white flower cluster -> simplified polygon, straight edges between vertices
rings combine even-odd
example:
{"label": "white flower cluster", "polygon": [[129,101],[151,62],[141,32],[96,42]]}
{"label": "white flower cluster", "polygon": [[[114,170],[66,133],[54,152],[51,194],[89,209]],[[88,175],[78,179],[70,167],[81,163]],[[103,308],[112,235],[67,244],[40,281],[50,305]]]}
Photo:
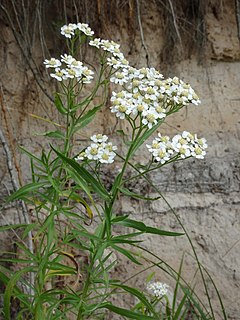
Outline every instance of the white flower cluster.
{"label": "white flower cluster", "polygon": [[168,113],[174,109],[180,108],[190,103],[197,105],[201,102],[198,97],[190,85],[185,83],[176,77],[163,80],[163,75],[158,72],[155,68],[144,68],[138,69],[131,67],[120,50],[120,45],[112,41],[95,38],[89,42],[89,45],[105,51],[111,54],[111,56],[107,58],[107,64],[112,67],[115,71],[110,78],[111,82],[124,86],[126,88],[118,93],[113,92],[111,100],[113,104],[111,110],[115,115],[121,119],[128,117],[134,120],[138,115],[143,125],[150,128],[161,120],[165,118]]}
{"label": "white flower cluster", "polygon": [[116,155],[115,150],[117,150],[117,147],[112,144],[111,142],[107,142],[108,138],[106,135],[99,134],[95,134],[97,135],[94,135],[90,138],[93,142],[86,148],[84,152],[80,153],[76,160],[85,160],[83,159],[94,160],[98,161],[101,163],[112,163],[114,162],[114,158]]}
{"label": "white flower cluster", "polygon": [[[128,61],[125,59],[123,54],[120,50],[120,45],[116,43],[113,41],[106,40],[98,38],[95,38],[89,42],[89,45],[95,47],[99,49],[103,49],[105,51],[110,53],[114,58],[108,58],[108,65],[114,66],[114,68],[118,68],[123,66],[128,65]],[[121,63],[122,60],[122,65]]]}
{"label": "white flower cluster", "polygon": [[[54,73],[50,73],[50,76],[56,79],[61,82],[61,81],[75,78],[85,84],[90,83],[93,78],[93,76],[94,72],[87,67],[82,65],[84,64],[80,61],[77,61],[75,58],[70,55],[64,54],[65,55],[61,55],[61,60],[60,60],[53,58],[49,60],[46,59],[44,62],[46,68],[52,68],[56,71]],[[63,68],[59,68],[62,67],[63,65]]]}
{"label": "white flower cluster", "polygon": [[153,140],[151,145],[146,145],[150,153],[152,153],[154,160],[163,164],[168,161],[172,158],[176,156],[183,159],[189,157],[194,157],[198,159],[203,159],[206,154],[207,144],[204,138],[199,139],[196,134],[194,135],[186,131],[181,134],[176,134],[170,141],[170,137],[166,136],[162,136],[159,132],[157,137]]}
{"label": "white flower cluster", "polygon": [[65,25],[61,28],[61,34],[65,36],[65,37],[70,39],[71,38],[74,36],[76,31],[79,32],[79,31],[83,33],[87,36],[93,36],[94,33],[88,25],[88,24],[83,23],[79,23],[75,24],[69,23],[71,24]]}
{"label": "white flower cluster", "polygon": [[169,290],[169,286],[167,284],[157,281],[159,282],[150,282],[147,286],[147,290],[153,295],[157,298],[160,298],[167,294]]}
{"label": "white flower cluster", "polygon": [[113,92],[111,99],[112,104],[111,111],[117,114],[115,115],[121,119],[123,119],[127,116],[134,120],[138,115],[143,125],[147,125],[149,129],[160,121],[159,120],[164,119],[171,110],[180,108],[190,103],[197,105],[201,102],[198,97],[190,85],[185,83],[176,77],[163,80],[163,76],[155,68],[146,68],[136,69],[126,64],[123,66],[118,62],[119,69],[116,71],[110,79],[111,82],[125,86],[127,90],[123,90],[117,93]]}

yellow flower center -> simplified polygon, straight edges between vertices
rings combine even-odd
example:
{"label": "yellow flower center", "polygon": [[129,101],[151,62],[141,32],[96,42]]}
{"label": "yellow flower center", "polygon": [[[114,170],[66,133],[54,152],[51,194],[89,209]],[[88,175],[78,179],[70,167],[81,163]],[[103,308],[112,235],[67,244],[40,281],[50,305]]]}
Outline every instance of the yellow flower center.
{"label": "yellow flower center", "polygon": [[197,155],[201,155],[202,153],[202,149],[198,147],[195,148],[195,152]]}
{"label": "yellow flower center", "polygon": [[92,148],[90,152],[91,155],[96,155],[98,153],[98,149],[96,148]]}
{"label": "yellow flower center", "polygon": [[160,158],[164,158],[164,157],[166,154],[166,152],[162,150],[160,150],[158,154],[158,155]]}
{"label": "yellow flower center", "polygon": [[148,114],[146,118],[147,118],[148,122],[153,123],[155,120],[155,116],[152,114]]}
{"label": "yellow flower center", "polygon": [[125,106],[121,105],[120,105],[118,109],[120,112],[125,112],[127,109]]}
{"label": "yellow flower center", "polygon": [[137,108],[138,111],[141,112],[144,110],[144,106],[142,105],[138,105]]}
{"label": "yellow flower center", "polygon": [[105,154],[102,154],[102,159],[105,160],[109,160],[109,155],[107,153],[103,153]]}
{"label": "yellow flower center", "polygon": [[181,138],[180,137],[179,142],[182,146],[183,145],[187,143],[187,141],[185,139]]}

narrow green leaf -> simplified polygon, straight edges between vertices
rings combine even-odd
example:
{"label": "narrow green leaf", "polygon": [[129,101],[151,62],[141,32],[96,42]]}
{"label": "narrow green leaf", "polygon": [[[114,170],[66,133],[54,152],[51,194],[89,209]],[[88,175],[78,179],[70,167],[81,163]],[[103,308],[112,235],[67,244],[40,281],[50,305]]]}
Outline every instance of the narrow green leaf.
{"label": "narrow green leaf", "polygon": [[15,224],[11,225],[6,225],[0,226],[0,232],[3,231],[9,230],[13,229],[24,228],[28,226],[27,224]]}
{"label": "narrow green leaf", "polygon": [[63,139],[65,138],[64,134],[59,130],[55,130],[57,131],[49,131],[42,133],[36,133],[36,135],[41,136],[45,136],[54,138]]}
{"label": "narrow green leaf", "polygon": [[88,239],[97,241],[98,242],[102,242],[102,239],[101,239],[93,234],[92,234],[89,232],[85,232],[76,230],[72,230],[72,233],[76,235],[78,235],[82,237],[84,237]]}
{"label": "narrow green leaf", "polygon": [[164,119],[161,120],[155,125],[150,129],[146,130],[143,135],[139,137],[139,138],[135,144],[132,151],[132,156],[138,148],[149,138],[152,134],[164,121]]}
{"label": "narrow green leaf", "polygon": [[118,288],[120,288],[128,292],[132,295],[138,298],[156,317],[157,315],[151,303],[146,299],[145,295],[135,288],[130,287],[125,285],[117,284],[113,285]]}
{"label": "narrow green leaf", "polygon": [[67,111],[63,104],[59,94],[57,93],[56,92],[54,102],[57,109],[61,114],[65,114],[66,116],[67,112]]}
{"label": "narrow green leaf", "polygon": [[182,313],[183,315],[183,311],[182,310],[185,306],[185,302],[188,296],[186,292],[181,300],[181,302],[180,302],[176,311],[173,315],[173,316],[172,320],[179,320],[181,315]]}
{"label": "narrow green leaf", "polygon": [[87,194],[90,199],[92,199],[91,192],[89,188],[87,183],[86,182],[82,177],[81,175],[76,172],[77,171],[72,169],[72,168],[68,168],[66,169],[69,174],[72,178],[83,191]]}
{"label": "narrow green leaf", "polygon": [[93,213],[90,207],[85,200],[76,193],[71,191],[72,190],[66,190],[62,192],[62,195],[67,197],[77,202],[82,204],[85,207],[87,215],[88,215],[91,220],[93,219]]}
{"label": "narrow green leaf", "polygon": [[42,165],[43,165],[43,161],[42,163],[41,159],[38,158],[31,153],[21,146],[19,147],[21,151],[27,155],[32,159],[36,161]]}
{"label": "narrow green leaf", "polygon": [[128,215],[124,215],[126,216],[118,216],[114,217],[111,219],[112,223],[117,223],[126,219],[130,216]]}
{"label": "narrow green leaf", "polygon": [[141,265],[142,265],[128,250],[118,246],[114,244],[111,244],[111,247],[117,251],[124,255],[130,260],[136,264]]}
{"label": "narrow green leaf", "polygon": [[70,108],[71,113],[72,112],[76,112],[75,111],[81,108],[85,105],[90,103],[92,100],[92,98],[88,98],[83,101],[84,102],[79,103],[76,105]]}
{"label": "narrow green leaf", "polygon": [[100,308],[106,308],[111,311],[117,314],[121,315],[130,319],[143,320],[156,320],[156,317],[147,316],[145,315],[136,313],[127,309],[122,308],[115,306],[111,304],[105,304]]}
{"label": "narrow green leaf", "polygon": [[177,274],[176,284],[175,286],[172,305],[172,309],[173,315],[175,311],[176,299],[177,301],[178,290],[180,283],[181,276],[182,272],[183,263],[184,259],[184,254],[183,252],[183,256],[182,256],[180,265],[179,270]]}
{"label": "narrow green leaf", "polygon": [[191,293],[188,288],[186,288],[182,287],[182,291],[188,296],[190,301],[191,301],[193,305],[197,310],[201,316],[201,320],[210,320],[209,318],[202,309],[199,304],[195,299]]}
{"label": "narrow green leaf", "polygon": [[74,160],[66,157],[61,153],[56,150],[52,147],[52,148],[56,153],[65,163],[69,165],[73,168],[75,173],[79,174],[92,188],[103,200],[109,200],[109,195],[105,188],[84,168],[82,167]]}
{"label": "narrow green leaf", "polygon": [[180,236],[185,234],[183,233],[179,233],[162,230],[152,227],[147,226],[142,222],[130,219],[126,219],[118,222],[116,223],[124,226],[129,227],[136,229],[145,233],[156,234],[166,236]]}
{"label": "narrow green leaf", "polygon": [[79,119],[77,122],[77,126],[75,127],[74,132],[75,132],[88,125],[94,118],[97,112],[101,109],[102,105],[103,104],[99,105],[90,110],[85,114],[81,117]]}
{"label": "narrow green leaf", "polygon": [[35,223],[26,225],[26,228],[24,229],[23,236],[22,234],[23,240],[27,235],[28,237],[28,233],[32,231],[35,227],[38,227],[38,223],[37,222]]}
{"label": "narrow green leaf", "polygon": [[37,183],[30,183],[22,187],[15,192],[7,198],[7,201],[10,202],[17,199],[22,199],[22,197],[28,194],[41,188],[46,185],[46,182],[41,182]]}
{"label": "narrow green leaf", "polygon": [[[9,281],[6,287],[6,289],[4,295],[4,306],[3,311],[4,309],[5,320],[11,320],[10,307],[11,303],[10,305],[11,298],[14,294],[14,290],[17,282],[18,282],[22,275],[31,271],[32,271],[33,268],[31,267],[27,267],[15,273]],[[17,290],[19,290],[18,288]]]}

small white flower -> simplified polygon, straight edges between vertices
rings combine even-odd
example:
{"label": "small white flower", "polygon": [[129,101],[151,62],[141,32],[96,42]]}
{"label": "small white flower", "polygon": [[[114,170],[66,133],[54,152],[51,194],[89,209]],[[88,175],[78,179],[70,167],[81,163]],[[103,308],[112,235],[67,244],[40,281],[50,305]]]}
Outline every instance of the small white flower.
{"label": "small white flower", "polygon": [[111,143],[113,142],[108,142],[108,143],[104,145],[104,148],[110,152],[116,151],[117,150],[117,146],[115,146]]}
{"label": "small white flower", "polygon": [[86,35],[88,36],[92,36],[94,35],[94,31],[92,31],[90,27],[89,28],[88,24],[82,23],[78,23],[77,26],[78,29]]}
{"label": "small white flower", "polygon": [[76,161],[81,161],[85,159],[86,157],[86,153],[84,152],[82,152],[76,157],[75,158]]}
{"label": "small white flower", "polygon": [[76,24],[68,24],[70,25],[65,25],[62,27],[61,28],[61,34],[65,36],[66,38],[70,38],[74,35],[74,31],[77,27]]}
{"label": "small white flower", "polygon": [[116,84],[118,84],[123,85],[123,84],[128,82],[129,80],[128,75],[126,71],[122,70],[121,72],[119,71],[116,72],[110,79],[110,81]]}
{"label": "small white flower", "polygon": [[158,113],[156,112],[155,108],[151,107],[149,109],[145,111],[145,109],[142,113],[143,117],[144,117],[142,121],[142,122],[144,125],[148,125],[149,128],[152,128],[153,125],[157,124],[157,120],[159,117]]}
{"label": "small white flower", "polygon": [[81,78],[82,76],[82,71],[80,69],[68,68],[64,70],[63,69],[64,75],[64,79],[66,79],[71,78],[69,79],[77,78]]}
{"label": "small white flower", "polygon": [[100,38],[96,38],[92,40],[89,42],[90,47],[91,46],[93,46],[99,49],[101,44],[101,39]]}
{"label": "small white flower", "polygon": [[127,103],[121,104],[121,101],[120,103],[111,107],[110,106],[111,112],[116,113],[116,117],[119,117],[121,119],[125,119],[125,116],[130,114],[132,111],[132,110],[131,106],[126,104]]}
{"label": "small white flower", "polygon": [[101,163],[112,163],[114,162],[114,158],[116,154],[113,152],[111,152],[107,149],[101,149],[99,153],[99,157],[98,158]]}
{"label": "small white flower", "polygon": [[160,282],[150,282],[147,286],[147,290],[154,296],[157,298],[161,298],[169,292],[169,286],[167,284]]}
{"label": "small white flower", "polygon": [[191,146],[189,145],[187,140],[182,137],[182,135],[178,134],[176,135],[172,138],[172,143],[173,149],[177,152],[179,152],[180,148],[186,148],[184,147],[188,148]]}
{"label": "small white flower", "polygon": [[187,142],[191,142],[191,144],[194,140],[194,134],[193,136],[190,132],[186,131],[183,131],[182,136]]}
{"label": "small white flower", "polygon": [[57,68],[61,66],[61,63],[58,59],[52,58],[49,60],[45,59],[44,63],[47,69],[48,68]]}
{"label": "small white flower", "polygon": [[88,158],[90,160],[98,160],[99,156],[99,145],[95,143],[93,143],[88,147],[86,148],[85,152],[86,158]]}
{"label": "small white flower", "polygon": [[61,81],[65,79],[65,71],[64,69],[56,68],[55,71],[55,73],[51,73],[50,76],[56,79],[61,82]]}
{"label": "small white flower", "polygon": [[158,139],[154,139],[152,142],[152,144],[150,145],[147,144],[146,147],[148,148],[149,152],[153,153],[153,152],[157,151],[160,147],[160,143]]}
{"label": "small white flower", "polygon": [[89,83],[91,83],[91,81],[93,78],[93,76],[94,72],[88,68],[87,67],[83,67],[82,69],[82,73],[84,77],[83,76],[82,82],[86,84]]}
{"label": "small white flower", "polygon": [[198,159],[204,159],[205,154],[206,156],[206,151],[201,148],[197,146],[196,146],[192,148],[191,153],[192,156]]}
{"label": "small white flower", "polygon": [[170,160],[171,156],[171,153],[169,153],[165,145],[164,144],[160,144],[160,147],[157,149],[152,152],[154,153],[152,153],[156,161],[161,163],[162,164],[163,164],[169,160]]}
{"label": "small white flower", "polygon": [[123,59],[119,59],[115,57],[110,57],[112,58],[107,58],[107,64],[111,66],[115,69],[124,68],[128,67],[129,63],[125,58]]}
{"label": "small white flower", "polygon": [[100,134],[96,134],[90,137],[90,138],[93,142],[98,143],[106,142],[108,139],[109,138],[105,135]]}
{"label": "small white flower", "polygon": [[190,149],[188,145],[182,145],[178,150],[180,157],[183,159],[190,156],[191,154],[191,153]]}
{"label": "small white flower", "polygon": [[70,55],[66,54],[62,55],[61,56],[61,61],[68,65],[71,65],[75,60],[76,62],[76,59]]}
{"label": "small white flower", "polygon": [[80,153],[78,157],[74,158],[77,160],[83,160],[85,159],[98,161],[101,163],[112,163],[114,162],[114,158],[116,155],[115,150],[117,150],[117,147],[115,146],[110,142],[106,143],[107,139],[109,138],[105,135],[101,134],[96,134],[90,137],[90,138],[93,142],[85,150],[85,151]]}
{"label": "small white flower", "polygon": [[194,140],[199,146],[200,147],[203,149],[207,149],[208,145],[207,146],[207,142],[205,138],[201,138],[199,139],[198,140],[197,135],[195,135]]}

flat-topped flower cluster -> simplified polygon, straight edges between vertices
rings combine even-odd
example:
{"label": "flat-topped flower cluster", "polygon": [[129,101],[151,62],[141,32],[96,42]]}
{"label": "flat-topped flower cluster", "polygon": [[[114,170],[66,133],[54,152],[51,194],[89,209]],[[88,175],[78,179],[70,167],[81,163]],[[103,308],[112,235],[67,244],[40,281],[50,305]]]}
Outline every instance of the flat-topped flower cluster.
{"label": "flat-topped flower cluster", "polygon": [[70,39],[76,35],[77,35],[80,33],[82,33],[86,35],[87,36],[93,36],[94,32],[95,31],[92,31],[88,24],[83,23],[79,23],[75,24],[71,23],[67,25],[64,25],[61,29],[61,34],[65,36],[65,37]]}
{"label": "flat-topped flower cluster", "polygon": [[46,59],[44,62],[46,68],[53,68],[55,72],[54,73],[50,73],[50,76],[61,82],[61,81],[69,79],[73,79],[75,78],[85,84],[90,83],[93,78],[93,76],[94,72],[87,67],[83,65],[82,61],[77,61],[75,58],[70,55],[67,54],[61,55],[61,60],[53,58],[49,60]]}
{"label": "flat-topped flower cluster", "polygon": [[115,155],[117,154],[113,151],[117,150],[117,147],[112,144],[112,142],[107,142],[108,138],[106,135],[99,134],[95,134],[90,138],[93,142],[82,152],[80,153],[78,157],[74,158],[77,160],[85,160],[85,159],[98,161],[101,163],[113,163]]}
{"label": "flat-topped flower cluster", "polygon": [[[96,38],[92,38],[94,33],[87,24],[82,23],[64,25],[61,29],[61,34],[72,41],[75,41],[79,35],[84,35],[85,39],[89,39],[89,45],[99,50],[101,58],[101,65],[110,68],[109,77],[110,82],[123,87],[120,91],[113,91],[111,97],[111,105],[110,110],[117,118],[124,119],[130,122],[132,126],[142,128],[146,130],[150,129],[155,125],[160,125],[168,115],[175,112],[191,103],[195,105],[201,104],[197,95],[190,85],[176,77],[164,79],[162,74],[158,72],[155,68],[142,68],[138,69],[131,66],[124,56],[120,49],[120,45],[113,41]],[[160,135],[152,141],[152,145],[147,145],[148,150],[152,153],[154,160],[163,164],[175,157],[183,159],[191,156],[199,159],[203,159],[206,153],[207,144],[205,139],[198,139],[197,135],[193,135],[185,130],[180,136],[179,134],[170,139],[169,137]],[[74,79],[84,84],[92,82],[94,73],[80,61],[76,60],[72,55],[66,54],[62,54],[60,60],[53,58],[44,61],[46,68],[51,68],[56,70],[49,75],[59,81]],[[112,163],[115,157],[114,148],[111,143],[106,144],[105,137],[97,139],[96,135],[90,138],[93,142],[77,159],[99,160],[102,163]]]}
{"label": "flat-topped flower cluster", "polygon": [[163,164],[170,160],[174,158],[179,158],[184,159],[192,156],[198,159],[203,159],[206,154],[206,150],[207,146],[206,139],[203,138],[199,139],[196,134],[194,135],[186,131],[181,134],[175,135],[171,140],[169,136],[162,136],[159,132],[157,137],[153,140],[151,145],[147,144],[147,148],[154,158],[155,161]]}
{"label": "flat-topped flower cluster", "polygon": [[166,284],[158,281],[156,282],[151,282],[147,285],[147,289],[150,293],[151,294],[157,298],[161,298],[169,292],[169,286]]}
{"label": "flat-topped flower cluster", "polygon": [[163,80],[163,75],[153,68],[145,68],[137,69],[127,66],[125,66],[121,71],[117,71],[109,80],[115,83],[126,87],[126,89],[119,92],[113,92],[111,99],[112,104],[111,111],[116,114],[116,116],[122,119],[129,116],[134,121],[138,115],[142,124],[146,125],[150,128],[164,118],[174,110],[177,110],[191,103],[197,105],[201,102],[193,89],[192,89],[190,85],[185,83],[176,77]]}

